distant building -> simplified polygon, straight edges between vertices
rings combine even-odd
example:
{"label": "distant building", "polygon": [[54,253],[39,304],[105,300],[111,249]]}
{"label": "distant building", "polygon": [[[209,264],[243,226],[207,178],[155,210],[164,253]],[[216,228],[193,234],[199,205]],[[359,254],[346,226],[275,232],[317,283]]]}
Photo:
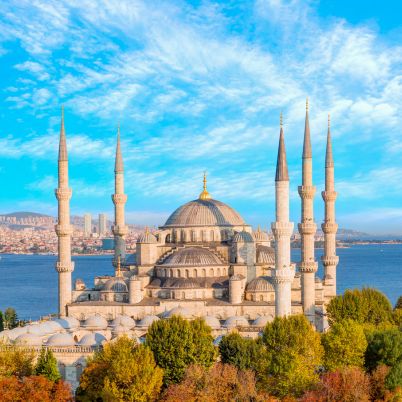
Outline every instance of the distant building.
{"label": "distant building", "polygon": [[101,213],[100,215],[99,213],[98,231],[100,237],[104,236],[106,234],[107,230],[107,215],[103,213]]}
{"label": "distant building", "polygon": [[92,232],[92,218],[91,214],[87,213],[84,216],[84,232],[85,236],[90,236]]}

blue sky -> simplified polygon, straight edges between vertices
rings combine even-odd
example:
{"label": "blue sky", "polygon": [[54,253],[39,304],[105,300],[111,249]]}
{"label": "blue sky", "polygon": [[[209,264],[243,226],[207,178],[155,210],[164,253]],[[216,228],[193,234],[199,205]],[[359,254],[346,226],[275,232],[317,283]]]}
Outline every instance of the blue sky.
{"label": "blue sky", "polygon": [[230,204],[252,225],[269,226],[274,214],[274,174],[279,128],[279,112],[284,112],[284,125],[291,182],[291,216],[296,223],[300,218],[300,201],[296,192],[301,180],[301,157],[306,95],[310,100],[310,122],[313,142],[314,178],[317,189],[315,212],[317,224],[323,220],[323,203],[319,193],[323,188],[327,112],[331,115],[338,198],[337,217],[340,226],[376,233],[402,233],[402,95],[402,31],[400,2],[294,1],[268,0],[244,1],[167,1],[19,0],[0,3],[0,178],[1,184],[0,213],[24,210],[56,214],[55,196],[60,105],[65,105],[70,164],[70,179],[73,192],[71,207],[74,214],[107,212],[112,215],[113,169],[116,127],[120,120],[126,171],[127,213],[129,223],[161,224],[177,206],[198,196],[201,190],[203,170],[209,171],[209,189],[214,197]]}

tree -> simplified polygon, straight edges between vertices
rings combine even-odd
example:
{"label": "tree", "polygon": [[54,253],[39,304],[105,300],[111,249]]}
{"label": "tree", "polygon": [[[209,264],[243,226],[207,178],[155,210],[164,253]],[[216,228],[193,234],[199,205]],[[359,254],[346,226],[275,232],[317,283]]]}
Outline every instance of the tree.
{"label": "tree", "polygon": [[378,365],[383,364],[392,368],[402,361],[402,332],[397,329],[387,329],[385,330],[378,330],[370,332],[367,335],[368,346],[365,355],[365,365],[370,371],[376,368]]}
{"label": "tree", "polygon": [[80,384],[76,394],[76,400],[89,402],[98,400],[114,402],[146,402],[155,401],[159,394],[162,385],[163,375],[163,370],[156,365],[153,355],[150,349],[142,345],[137,346],[136,342],[126,337],[121,337],[114,342],[110,342],[104,345],[103,349],[99,351],[90,359],[80,378]]}
{"label": "tree", "polygon": [[149,328],[146,338],[146,344],[152,351],[158,365],[164,369],[164,384],[167,385],[180,382],[183,377],[187,367],[191,364],[197,364],[206,367],[210,367],[216,359],[217,353],[216,349],[213,344],[213,338],[211,334],[211,329],[207,326],[203,320],[199,319],[189,322],[178,316],[174,316],[167,320],[155,321]]}
{"label": "tree", "polygon": [[317,385],[315,390],[309,391],[304,395],[301,401],[306,402],[323,402],[328,401],[351,402],[355,401],[364,402],[370,402],[370,378],[362,369],[355,367],[344,367],[332,372],[326,373],[322,376],[321,380]]}
{"label": "tree", "polygon": [[27,376],[29,376],[33,374],[35,355],[34,351],[26,349],[3,344],[0,344],[0,377],[6,377],[15,376],[21,378]]}
{"label": "tree", "polygon": [[0,378],[0,393],[2,402],[14,402],[18,401],[41,402],[72,402],[73,399],[69,385],[62,381],[55,383],[42,376],[34,376],[26,377],[22,380],[21,380],[14,376],[10,377]]}
{"label": "tree", "polygon": [[402,360],[399,360],[390,370],[386,379],[386,384],[388,388],[392,390],[398,387],[402,388]]}
{"label": "tree", "polygon": [[322,336],[322,343],[324,347],[324,365],[326,369],[331,371],[344,366],[354,366],[363,367],[364,363],[364,357],[367,346],[367,342],[363,326],[356,322],[350,319],[346,319],[346,320],[334,323],[330,328],[330,330]]}
{"label": "tree", "polygon": [[45,377],[51,381],[55,382],[61,379],[61,376],[59,372],[56,359],[53,354],[51,350],[46,348],[42,348],[38,359],[35,368],[35,375],[41,375]]}
{"label": "tree", "polygon": [[392,322],[392,308],[391,304],[384,294],[375,289],[367,288],[360,290],[357,289],[345,291],[344,295],[340,295],[332,299],[327,306],[328,319],[330,324],[341,321],[345,319],[351,319],[360,323],[371,323],[377,325],[384,322]]}
{"label": "tree", "polygon": [[231,364],[241,370],[250,369],[257,369],[258,364],[264,353],[264,346],[260,343],[252,339],[242,337],[237,333],[232,333],[223,337],[219,345],[219,351],[222,363]]}
{"label": "tree", "polygon": [[0,332],[3,331],[4,331],[4,317],[2,312],[0,310]]}
{"label": "tree", "polygon": [[317,370],[321,363],[323,353],[323,349],[320,340],[320,336],[303,315],[286,317],[276,317],[273,322],[267,324],[263,333],[263,342],[266,347],[267,359],[265,373],[260,373],[262,386],[277,396],[282,397],[288,395],[299,396],[307,389],[315,384],[318,380]]}
{"label": "tree", "polygon": [[162,397],[162,401],[169,402],[195,402],[199,401],[208,402],[226,402],[239,401],[243,402],[274,401],[268,395],[258,392],[256,386],[255,374],[250,370],[240,370],[232,365],[217,363],[211,368],[207,369],[203,367],[195,365],[189,366],[186,371],[182,382],[178,384],[171,384],[167,389]]}
{"label": "tree", "polygon": [[4,322],[7,329],[12,329],[18,326],[18,320],[16,312],[14,308],[9,307],[5,310],[4,317]]}
{"label": "tree", "polygon": [[400,296],[399,297],[395,305],[395,309],[394,307],[395,310],[400,309],[402,309],[402,295]]}

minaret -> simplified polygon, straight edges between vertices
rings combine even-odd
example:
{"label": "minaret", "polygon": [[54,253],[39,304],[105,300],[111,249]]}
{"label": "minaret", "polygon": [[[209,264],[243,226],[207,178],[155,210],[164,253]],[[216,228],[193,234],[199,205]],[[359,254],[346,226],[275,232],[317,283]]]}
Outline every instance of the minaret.
{"label": "minaret", "polygon": [[334,185],[334,165],[332,151],[330,127],[330,117],[328,114],[328,128],[325,167],[325,191],[322,192],[322,196],[325,203],[325,218],[322,227],[324,234],[324,255],[321,257],[324,268],[324,274],[325,296],[332,297],[336,295],[336,269],[339,258],[336,254],[336,235],[338,227],[335,220],[335,201],[337,196]]}
{"label": "minaret", "polygon": [[64,124],[64,107],[62,107],[60,138],[58,161],[58,188],[54,191],[58,202],[58,222],[55,228],[58,238],[58,259],[56,265],[56,270],[58,274],[59,313],[59,316],[67,316],[67,310],[66,306],[72,301],[72,297],[71,274],[74,269],[74,264],[71,260],[71,236],[73,231],[70,222],[70,212],[69,201],[72,195],[72,191],[68,186],[68,163],[66,139]]}
{"label": "minaret", "polygon": [[273,222],[271,226],[275,239],[275,268],[272,277],[275,287],[275,306],[276,316],[286,316],[291,314],[291,287],[295,272],[290,260],[290,239],[293,229],[293,223],[289,221],[289,180],[284,139],[282,120],[282,115],[281,113],[280,124],[280,133],[275,182],[276,198],[276,222]]}
{"label": "minaret", "polygon": [[314,223],[313,202],[316,189],[313,185],[312,174],[312,155],[310,133],[308,107],[308,98],[306,104],[306,113],[303,152],[302,158],[303,162],[302,171],[302,185],[297,188],[302,201],[301,216],[301,222],[298,226],[299,232],[301,236],[301,261],[299,264],[299,269],[301,273],[302,297],[302,302],[304,313],[311,323],[315,325],[315,273],[319,267],[314,256],[314,236],[316,232],[316,224]]}
{"label": "minaret", "polygon": [[115,162],[115,193],[111,196],[115,207],[114,209],[115,213],[115,220],[113,228],[114,240],[115,243],[114,248],[114,258],[113,262],[114,266],[117,266],[118,260],[124,262],[126,253],[125,246],[125,237],[128,233],[128,229],[125,223],[124,207],[128,197],[124,193],[124,171],[123,160],[121,151],[120,136],[120,127],[118,126],[116,151]]}

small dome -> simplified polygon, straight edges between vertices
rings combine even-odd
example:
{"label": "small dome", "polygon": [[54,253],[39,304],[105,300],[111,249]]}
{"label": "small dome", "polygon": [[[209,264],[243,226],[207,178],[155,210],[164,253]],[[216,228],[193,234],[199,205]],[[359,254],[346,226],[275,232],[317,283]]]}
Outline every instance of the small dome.
{"label": "small dome", "polygon": [[213,329],[213,330],[218,329],[222,328],[221,327],[220,321],[215,317],[213,316],[204,316],[203,318],[207,325]]}
{"label": "small dome", "polygon": [[265,327],[267,323],[268,323],[273,321],[273,317],[270,315],[259,316],[253,323],[253,326],[260,327]]}
{"label": "small dome", "polygon": [[270,240],[268,233],[264,231],[260,231],[262,230],[259,228],[253,234],[256,242],[269,242]]}
{"label": "small dome", "polygon": [[115,337],[123,334],[127,334],[131,332],[129,328],[121,325],[116,325],[112,330],[112,336]]}
{"label": "small dome", "polygon": [[34,346],[41,346],[42,344],[42,337],[31,333],[28,333],[20,335],[15,339],[15,344],[21,345]]}
{"label": "small dome", "polygon": [[244,279],[244,277],[242,277],[242,276],[238,274],[236,274],[232,275],[229,279],[231,281],[239,281]]}
{"label": "small dome", "polygon": [[138,322],[138,327],[142,327],[147,328],[154,322],[159,320],[159,317],[158,317],[154,315],[149,315],[147,316],[146,316]]}
{"label": "small dome", "polygon": [[50,334],[57,333],[63,330],[64,329],[62,325],[58,321],[54,320],[49,320],[51,321],[46,321],[40,324],[41,329],[43,334]]}
{"label": "small dome", "polygon": [[211,199],[198,199],[189,202],[176,209],[170,216],[163,227],[182,227],[205,226],[221,226],[225,227],[230,226],[241,226],[245,224],[244,220],[241,217],[236,211],[226,204],[217,200]]}
{"label": "small dome", "polygon": [[228,318],[223,325],[224,327],[229,328],[242,327],[246,327],[250,325],[248,321],[245,317],[241,316],[232,316]]}
{"label": "small dome", "polygon": [[57,323],[61,325],[64,329],[69,330],[73,330],[79,327],[80,325],[80,321],[73,317],[63,317],[65,318],[61,318],[54,320]]}
{"label": "small dome", "polygon": [[275,252],[274,248],[269,247],[260,245],[258,246],[257,247],[257,263],[262,263],[271,265],[275,265]]}
{"label": "small dome", "polygon": [[27,327],[16,327],[8,332],[8,338],[11,340],[15,340],[19,335],[26,334],[27,332]]}
{"label": "small dome", "polygon": [[53,334],[50,338],[49,337],[46,343],[49,346],[55,346],[62,347],[75,346],[75,342],[71,334],[64,333]]}
{"label": "small dome", "polygon": [[102,291],[115,292],[128,292],[127,284],[125,282],[123,278],[118,277],[114,277],[114,278],[109,279],[105,284],[102,290]]}
{"label": "small dome", "polygon": [[235,242],[243,242],[247,243],[254,242],[255,240],[253,234],[245,231],[244,230],[240,232],[237,232],[234,236],[232,241]]}
{"label": "small dome", "polygon": [[34,324],[32,325],[28,325],[27,328],[27,333],[39,336],[42,336],[46,334],[42,325],[40,324]]}
{"label": "small dome", "polygon": [[169,318],[175,315],[177,316],[181,316],[183,318],[187,319],[192,318],[192,315],[190,311],[186,308],[179,306],[178,306],[167,312],[163,315],[163,318]]}
{"label": "small dome", "polygon": [[5,330],[0,332],[0,342],[6,342],[6,343],[10,340],[9,335],[10,330]]}
{"label": "small dome", "polygon": [[274,292],[275,290],[274,286],[271,281],[271,277],[258,277],[254,279],[247,285],[246,291],[257,292]]}
{"label": "small dome", "polygon": [[118,316],[112,321],[111,326],[113,327],[122,326],[126,328],[126,329],[130,329],[135,327],[135,321],[130,317],[126,315],[121,315],[119,316]]}
{"label": "small dome", "polygon": [[153,244],[157,243],[157,240],[155,236],[147,230],[145,232],[140,234],[137,240],[137,243],[148,244]]}
{"label": "small dome", "polygon": [[161,263],[165,266],[171,266],[175,267],[182,266],[196,267],[201,266],[208,266],[223,265],[222,261],[213,252],[208,249],[199,247],[185,247],[171,254]]}
{"label": "small dome", "polygon": [[99,315],[92,315],[86,319],[83,325],[84,328],[95,330],[102,330],[107,328],[108,324],[107,320],[103,317]]}
{"label": "small dome", "polygon": [[106,340],[105,336],[99,333],[91,333],[83,336],[78,345],[83,346],[95,346],[100,345],[103,341],[107,341]]}

